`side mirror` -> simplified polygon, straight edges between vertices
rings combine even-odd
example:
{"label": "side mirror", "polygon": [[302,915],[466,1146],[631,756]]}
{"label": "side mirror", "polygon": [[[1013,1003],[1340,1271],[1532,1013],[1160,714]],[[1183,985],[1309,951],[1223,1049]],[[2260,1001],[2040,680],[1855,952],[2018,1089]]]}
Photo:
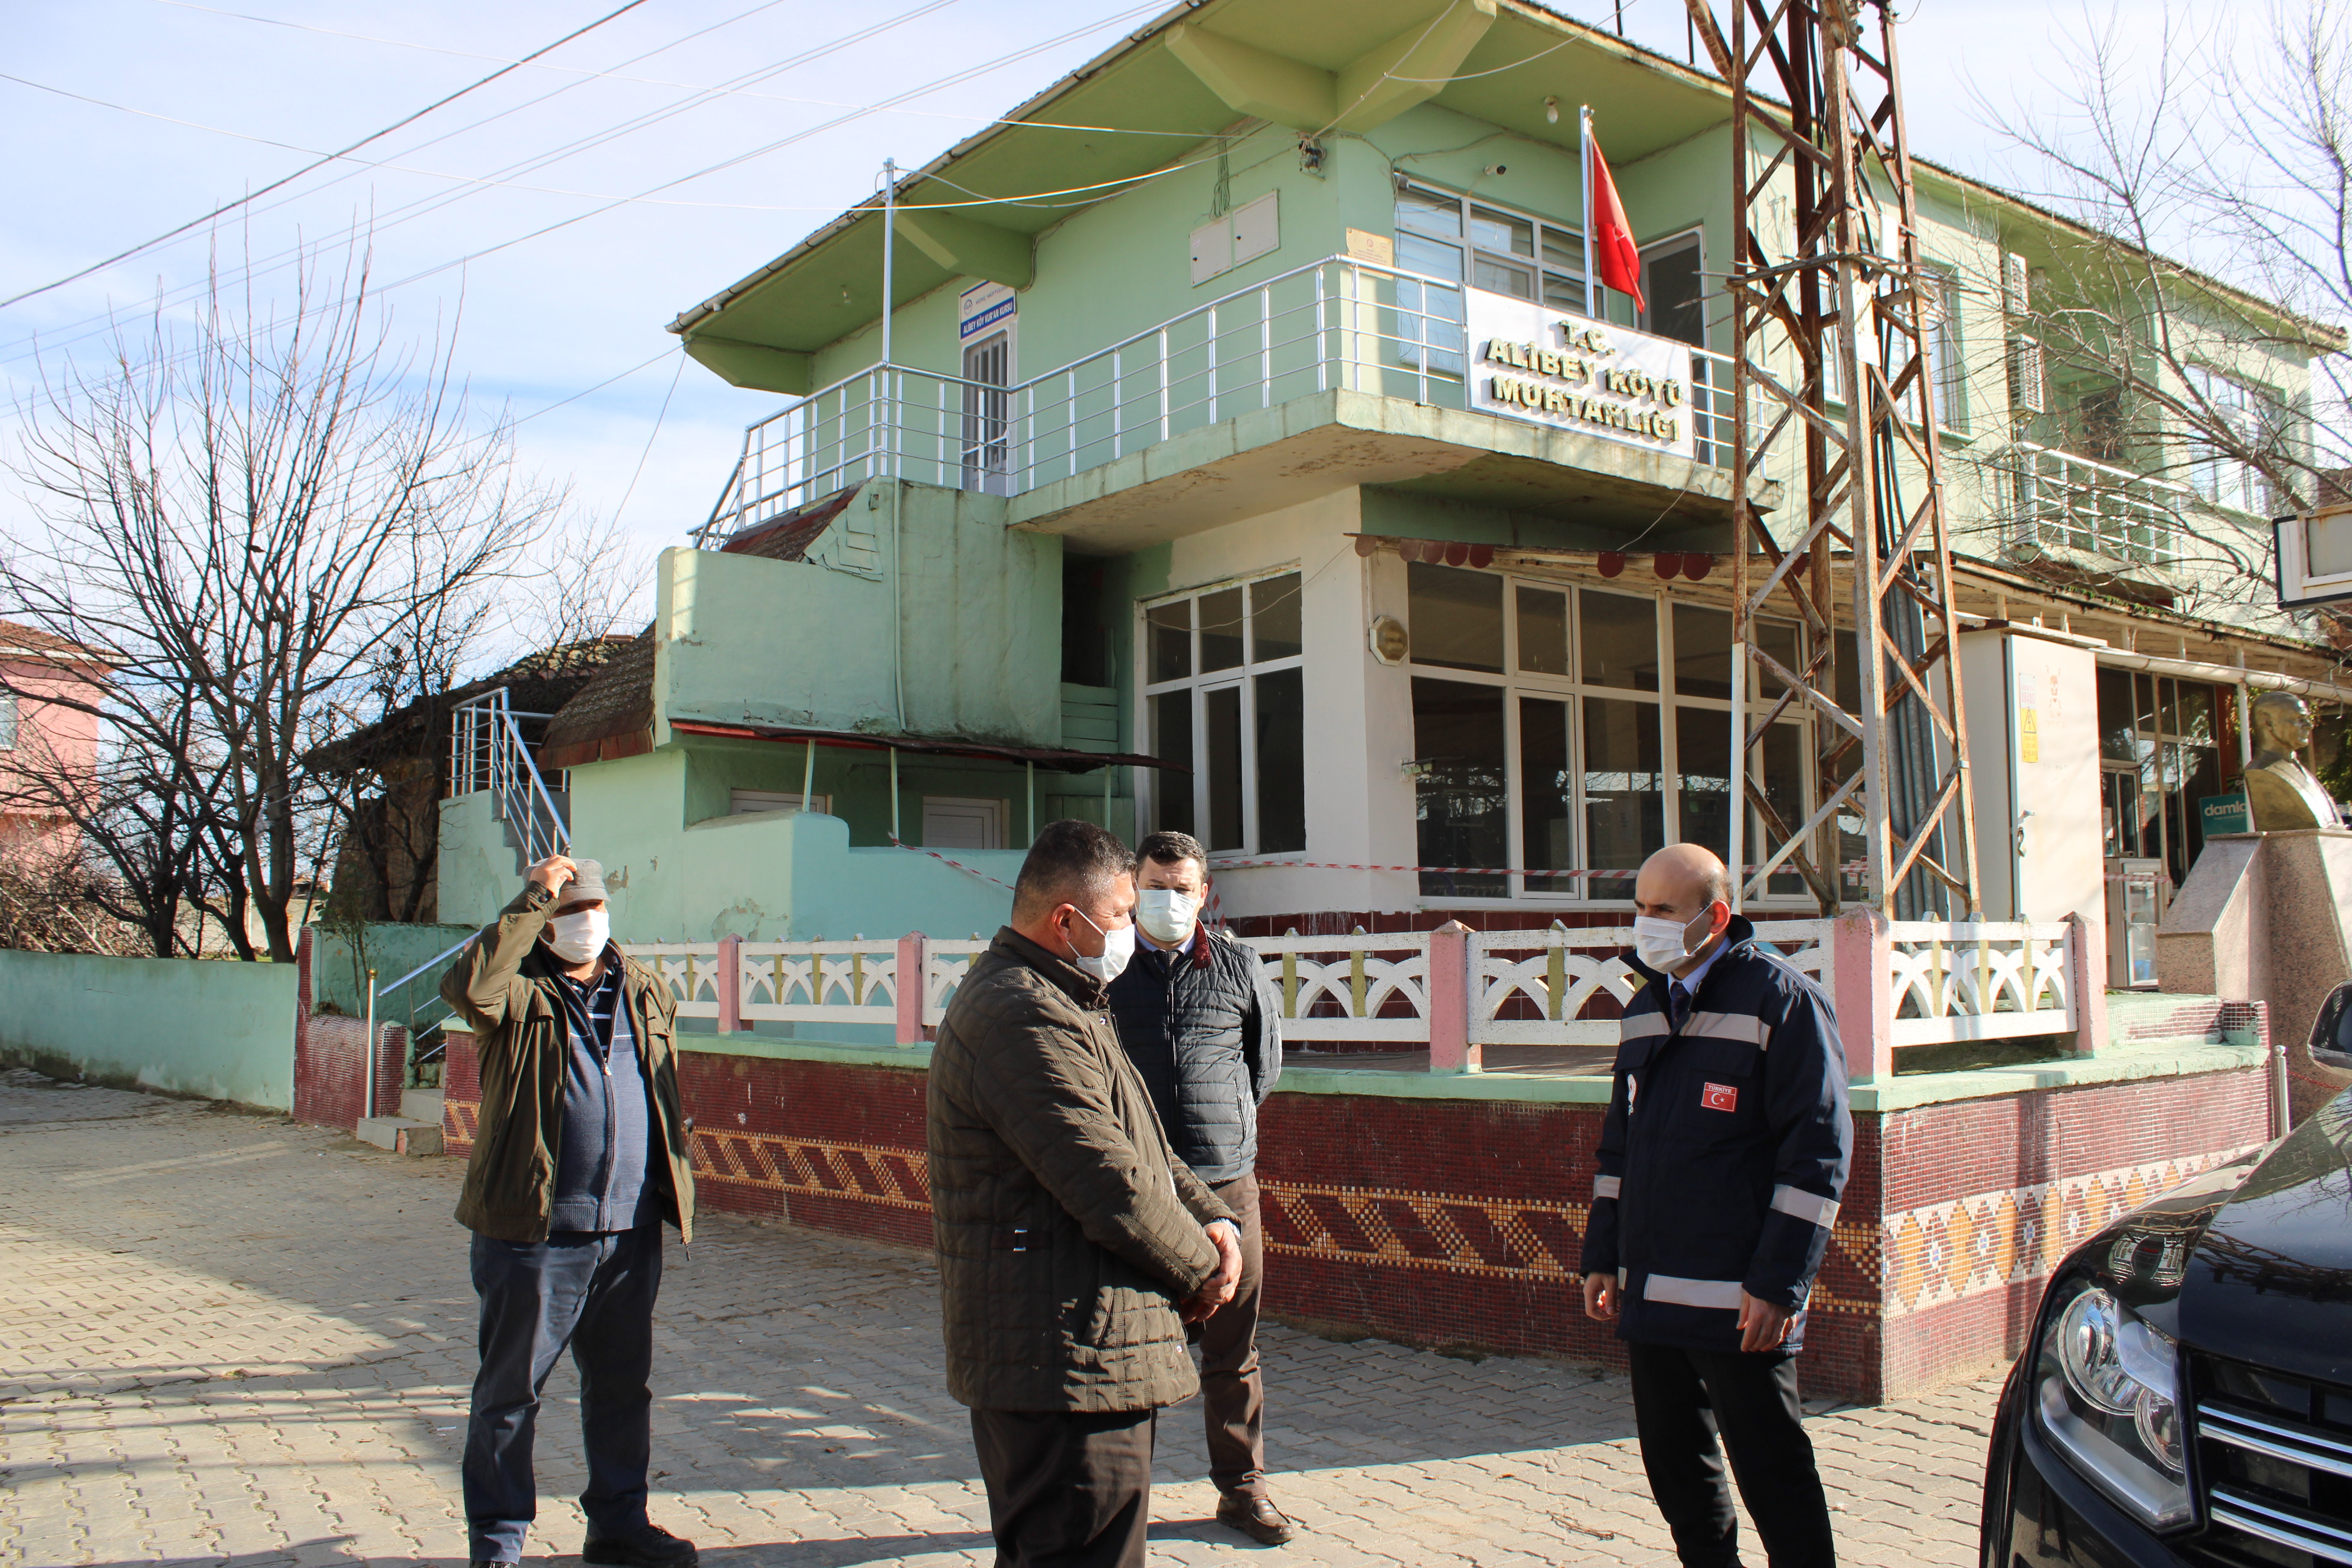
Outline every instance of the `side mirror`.
{"label": "side mirror", "polygon": [[2335,987],[2317,1013],[2308,1041],[2310,1054],[2315,1063],[2352,1072],[2352,982]]}

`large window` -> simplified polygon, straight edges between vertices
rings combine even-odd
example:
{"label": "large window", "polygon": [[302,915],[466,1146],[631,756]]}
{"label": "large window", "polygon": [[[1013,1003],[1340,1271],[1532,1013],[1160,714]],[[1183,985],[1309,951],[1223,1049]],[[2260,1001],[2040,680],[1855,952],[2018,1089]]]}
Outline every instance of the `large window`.
{"label": "large window", "polygon": [[2280,416],[2274,404],[2255,390],[2204,367],[2191,366],[2186,374],[2194,400],[2201,401],[2226,440],[2200,440],[2200,450],[2191,465],[2191,483],[2200,495],[2215,504],[2253,515],[2265,515],[2272,510],[2269,487],[2259,468],[2241,455],[2268,447]]}
{"label": "large window", "polygon": [[1282,854],[1306,849],[1300,574],[1295,570],[1150,603],[1144,614],[1145,706],[1151,754],[1192,771],[1160,771],[1153,785],[1156,826],[1191,833],[1218,854]]}
{"label": "large window", "polygon": [[[1667,842],[1697,842],[1727,855],[1731,805],[1729,612],[1642,595],[1414,563],[1408,567],[1419,859],[1425,897],[1626,900],[1641,860]],[[1800,722],[1776,724],[1751,764],[1784,822],[1803,821],[1805,731]],[[1797,666],[1795,627],[1765,622],[1766,647],[1786,667]],[[1798,877],[1775,875],[1769,895],[1802,893]]]}
{"label": "large window", "polygon": [[2174,884],[2183,881],[2204,845],[2200,801],[2222,793],[2221,740],[2232,719],[2229,688],[2114,669],[2097,671],[2105,856],[2162,860]]}

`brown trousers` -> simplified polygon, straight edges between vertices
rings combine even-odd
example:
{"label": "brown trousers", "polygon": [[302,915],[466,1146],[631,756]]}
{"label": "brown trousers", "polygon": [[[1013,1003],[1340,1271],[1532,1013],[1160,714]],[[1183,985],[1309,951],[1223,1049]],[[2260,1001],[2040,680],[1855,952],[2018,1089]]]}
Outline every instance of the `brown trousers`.
{"label": "brown trousers", "polygon": [[1264,1391],[1255,1336],[1260,1315],[1263,1265],[1263,1240],[1258,1184],[1253,1173],[1213,1188],[1239,1218],[1242,1233],[1243,1270],[1234,1299],[1207,1320],[1201,1331],[1202,1399],[1211,1479],[1221,1493],[1252,1498],[1265,1496]]}

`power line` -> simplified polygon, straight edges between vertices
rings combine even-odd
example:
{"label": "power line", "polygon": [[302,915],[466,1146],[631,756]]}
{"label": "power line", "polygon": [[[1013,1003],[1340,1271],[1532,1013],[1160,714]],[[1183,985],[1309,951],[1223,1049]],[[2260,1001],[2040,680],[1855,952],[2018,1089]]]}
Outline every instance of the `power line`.
{"label": "power line", "polygon": [[1,310],[89,276],[200,227],[393,132],[520,68],[524,64],[555,49],[646,3],[643,0],[627,0],[619,7],[512,63],[407,115],[398,121],[247,195],[130,248],[52,282],[0,300]]}
{"label": "power line", "polygon": [[[709,101],[710,92],[691,95],[517,160],[493,172],[493,178],[545,168],[575,153],[646,128]],[[956,4],[959,0],[926,0],[908,10],[744,73],[714,91],[770,78]],[[425,216],[475,194],[470,189],[419,196],[365,224],[372,236]],[[227,273],[226,282],[241,282],[300,260],[317,247],[299,244]],[[585,85],[573,80],[523,104],[510,107],[417,144],[409,151],[419,151]],[[108,312],[88,316],[58,330],[68,345],[108,330],[115,318]],[[624,62],[632,64],[772,7],[771,1]],[[268,212],[321,192],[357,175],[367,166],[363,161],[348,160],[360,165],[297,197],[290,195],[257,210]],[[158,302],[195,296],[211,285],[209,279],[164,292]],[[36,342],[37,334],[7,343],[0,360],[20,359]],[[347,242],[356,238],[362,226],[355,220],[327,243]]]}

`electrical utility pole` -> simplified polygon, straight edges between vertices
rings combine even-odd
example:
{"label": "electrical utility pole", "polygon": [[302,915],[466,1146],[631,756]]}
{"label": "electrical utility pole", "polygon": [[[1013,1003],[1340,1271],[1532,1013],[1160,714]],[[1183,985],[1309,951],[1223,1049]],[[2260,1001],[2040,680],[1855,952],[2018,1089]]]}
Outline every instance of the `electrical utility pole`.
{"label": "electrical utility pole", "polygon": [[[1772,874],[1801,876],[1825,913],[1861,903],[1897,919],[1981,919],[1976,840],[1958,660],[1951,546],[1942,492],[1931,345],[1946,299],[1937,277],[1923,268],[1893,19],[1880,0],[1731,0],[1727,41],[1710,0],[1685,0],[1694,29],[1733,93],[1734,244],[1727,281],[1733,328],[1733,748],[1747,808],[1732,811],[1731,847],[1741,896],[1762,892]],[[1803,819],[1767,796],[1760,755],[1777,721],[1811,713],[1818,807]],[[1749,499],[1769,448],[1803,456],[1783,486],[1785,522],[1777,539]],[[1796,619],[1803,629],[1793,669],[1767,651],[1759,624],[1768,615]],[[1846,616],[1837,615],[1841,576],[1851,593]]]}

